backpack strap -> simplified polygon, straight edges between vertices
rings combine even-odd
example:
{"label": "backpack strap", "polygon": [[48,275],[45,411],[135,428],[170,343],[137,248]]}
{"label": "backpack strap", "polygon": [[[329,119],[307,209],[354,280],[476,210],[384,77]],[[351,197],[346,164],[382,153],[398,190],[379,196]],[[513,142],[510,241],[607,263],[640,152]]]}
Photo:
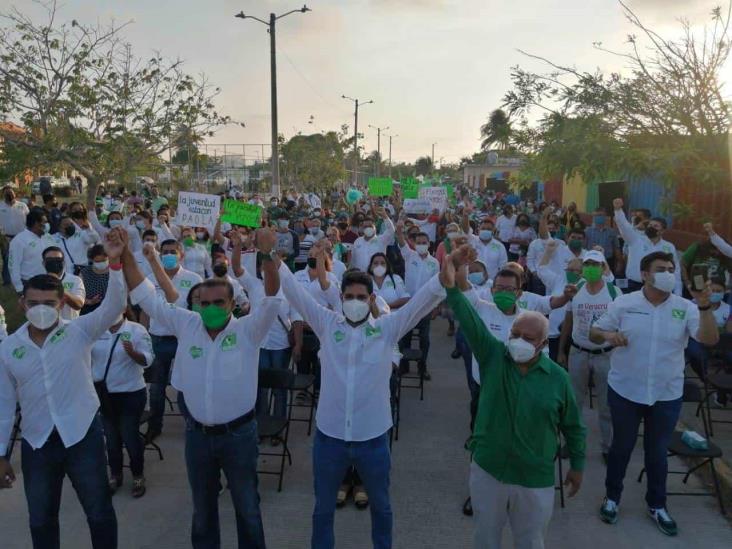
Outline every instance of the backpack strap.
{"label": "backpack strap", "polygon": [[612,283],[610,281],[606,283],[608,291],[613,301],[618,297],[617,290],[616,286]]}

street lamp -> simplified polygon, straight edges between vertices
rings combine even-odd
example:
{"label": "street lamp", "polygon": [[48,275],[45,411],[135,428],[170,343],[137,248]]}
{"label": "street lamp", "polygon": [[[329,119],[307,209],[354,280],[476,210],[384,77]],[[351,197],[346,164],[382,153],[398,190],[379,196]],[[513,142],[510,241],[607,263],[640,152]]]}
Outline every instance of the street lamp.
{"label": "street lamp", "polygon": [[371,100],[361,103],[359,99],[355,99],[344,95],[341,98],[352,101],[355,105],[354,124],[354,161],[353,176],[352,178],[354,187],[357,183],[357,175],[359,162],[358,147],[357,143],[358,141],[358,112],[359,106],[375,103]]}
{"label": "street lamp", "polygon": [[278,16],[273,13],[270,14],[269,22],[254,16],[249,15],[245,15],[243,11],[235,15],[236,18],[247,19],[253,19],[267,26],[270,37],[271,89],[271,146],[272,150],[271,159],[271,169],[272,173],[271,194],[275,196],[280,196],[278,149],[278,129],[277,106],[276,62],[276,21],[289,15],[296,12],[305,13],[311,10],[305,4],[301,9],[292,10]]}
{"label": "street lamp", "polygon": [[381,162],[380,149],[380,139],[381,131],[390,129],[388,126],[382,128],[371,125],[368,126],[371,128],[377,130],[377,153],[378,157],[377,162],[376,176],[379,177],[380,175],[380,166]]}
{"label": "street lamp", "polygon": [[397,137],[400,135],[396,134],[392,134],[394,135],[388,135],[389,139],[389,176],[391,179],[392,175],[392,139]]}

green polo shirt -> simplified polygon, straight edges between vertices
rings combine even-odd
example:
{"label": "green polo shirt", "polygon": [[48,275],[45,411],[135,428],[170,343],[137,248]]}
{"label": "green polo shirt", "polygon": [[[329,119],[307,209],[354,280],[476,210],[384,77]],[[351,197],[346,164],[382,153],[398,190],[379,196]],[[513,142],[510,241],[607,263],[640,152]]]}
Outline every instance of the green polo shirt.
{"label": "green polo shirt", "polygon": [[479,404],[471,444],[475,463],[502,483],[538,488],[553,486],[555,482],[554,463],[558,448],[558,432],[562,433],[566,439],[572,470],[582,471],[584,467],[586,432],[567,372],[542,353],[539,359],[524,376],[510,357],[504,344],[491,334],[476,311],[457,288],[448,288],[447,301],[455,315],[479,365],[481,383]]}

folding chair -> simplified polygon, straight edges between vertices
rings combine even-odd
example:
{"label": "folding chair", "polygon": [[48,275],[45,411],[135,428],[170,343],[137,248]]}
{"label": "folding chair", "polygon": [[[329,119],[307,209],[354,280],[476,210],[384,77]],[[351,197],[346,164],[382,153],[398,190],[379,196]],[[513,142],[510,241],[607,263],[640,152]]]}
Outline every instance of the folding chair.
{"label": "folding chair", "polygon": [[[278,493],[282,490],[285,462],[285,457],[292,466],[292,459],[288,444],[290,420],[289,416],[282,418],[273,416],[269,408],[265,413],[257,415],[258,436],[262,439],[277,439],[281,444],[281,451],[260,451],[259,456],[273,456],[281,458],[278,470],[258,470],[258,473],[278,476]],[[281,389],[291,392],[295,379],[295,375],[292,371],[284,369],[259,369],[259,389],[270,389],[274,390]]]}
{"label": "folding chair", "polygon": [[[139,436],[145,441],[145,445],[144,447],[145,451],[154,451],[158,453],[159,460],[163,462],[164,457],[161,449],[159,445],[153,441],[147,442],[145,435],[140,429]],[[140,419],[140,426],[148,424],[150,420],[152,415],[150,410],[145,410],[142,415]]]}
{"label": "folding chair", "polygon": [[712,408],[710,401],[714,394],[720,391],[725,391],[732,396],[732,365],[726,363],[725,356],[732,351],[732,334],[722,334],[718,345],[711,352],[716,354],[708,359],[706,374],[703,379],[704,385],[704,397],[703,401],[699,403],[696,414],[699,417],[700,411],[705,406],[708,425],[708,437],[714,437],[714,432],[713,427],[714,423],[727,424],[732,424],[732,420],[724,419],[714,419],[712,412],[719,413],[729,413],[732,409],[720,409]]}
{"label": "folding chair", "polygon": [[[290,397],[288,407],[288,420],[292,422],[304,422],[308,424],[307,435],[310,436],[312,428],[313,418],[317,400],[317,396],[314,388],[315,376],[311,374],[300,374],[295,372],[296,367],[294,361],[291,361],[291,370],[294,376],[291,389],[289,389]],[[303,418],[293,417],[293,408],[308,408],[308,418]],[[295,396],[300,393],[306,393],[309,402],[300,404],[296,402]]]}
{"label": "folding chair", "polygon": [[[709,465],[715,491],[695,492],[667,492],[667,495],[690,496],[717,496],[721,513],[725,515],[724,503],[717,472],[713,460],[722,458],[723,453],[720,448],[709,440],[708,419],[704,417],[704,410],[702,406],[701,411],[705,437],[707,437],[708,449],[704,450],[693,449],[682,441],[682,431],[675,431],[668,445],[667,450],[669,457],[676,456],[689,459],[700,460],[697,464],[690,467],[684,471],[668,471],[669,474],[679,474],[684,475],[682,483],[686,484],[690,475],[708,464]],[[694,382],[684,382],[683,402],[702,402],[705,397]],[[638,482],[641,482],[645,471],[645,466],[639,474]]]}
{"label": "folding chair", "polygon": [[[418,389],[420,392],[420,400],[424,400],[424,372],[419,370],[418,364],[422,359],[422,352],[418,349],[408,348],[403,350],[402,351],[402,359],[403,363],[408,364],[414,361],[418,368],[417,374],[404,373],[403,374],[400,367],[399,374],[399,382],[398,399],[401,395],[401,388],[414,389]],[[408,380],[411,380],[411,382],[404,383]]]}

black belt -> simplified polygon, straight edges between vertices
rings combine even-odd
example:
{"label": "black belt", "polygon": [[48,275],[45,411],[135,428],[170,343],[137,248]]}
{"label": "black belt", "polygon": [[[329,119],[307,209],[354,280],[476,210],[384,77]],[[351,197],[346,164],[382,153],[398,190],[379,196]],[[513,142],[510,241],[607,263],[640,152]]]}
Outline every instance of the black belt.
{"label": "black belt", "polygon": [[206,425],[199,422],[192,418],[191,419],[194,428],[202,432],[207,435],[220,435],[225,434],[242,425],[249,422],[255,418],[255,411],[253,409],[246,414],[224,424],[210,425]]}
{"label": "black belt", "polygon": [[609,347],[598,349],[593,350],[584,348],[572,342],[571,346],[579,350],[590,354],[597,355],[603,354],[612,351],[615,347]]}

